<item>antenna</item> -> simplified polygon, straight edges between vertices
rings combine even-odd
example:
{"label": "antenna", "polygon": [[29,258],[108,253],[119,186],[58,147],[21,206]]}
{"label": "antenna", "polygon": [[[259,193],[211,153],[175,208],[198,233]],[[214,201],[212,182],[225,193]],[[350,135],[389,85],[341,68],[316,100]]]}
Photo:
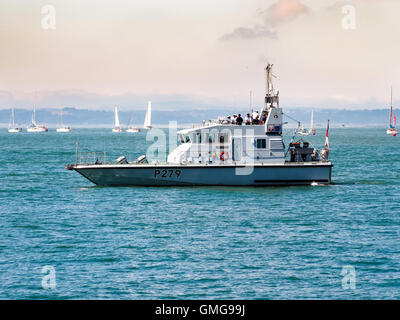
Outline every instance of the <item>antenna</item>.
{"label": "antenna", "polygon": [[390,122],[389,126],[390,128],[392,127],[393,113],[392,98],[393,94],[392,93],[393,89],[392,91],[392,85],[391,87],[391,100],[390,115]]}
{"label": "antenna", "polygon": [[250,97],[249,95],[250,101],[249,99],[250,106],[250,110],[252,113],[252,90],[250,90]]}
{"label": "antenna", "polygon": [[266,90],[265,101],[265,105],[264,109],[267,110],[274,107],[279,108],[279,92],[280,91],[276,92],[275,91],[273,83],[273,77],[277,77],[272,73],[273,64],[267,64],[266,68],[265,69],[266,75],[265,73],[266,81]]}

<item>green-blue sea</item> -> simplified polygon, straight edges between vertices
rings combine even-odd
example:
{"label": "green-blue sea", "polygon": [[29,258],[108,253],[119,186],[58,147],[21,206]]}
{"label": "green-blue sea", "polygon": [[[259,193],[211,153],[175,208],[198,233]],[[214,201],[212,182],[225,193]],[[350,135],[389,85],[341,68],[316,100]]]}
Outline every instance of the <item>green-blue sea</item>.
{"label": "green-blue sea", "polygon": [[[145,132],[137,134],[113,134],[110,129],[76,129],[66,134],[56,133],[54,129],[42,134],[10,134],[3,128],[0,133],[0,299],[400,299],[400,137],[387,136],[385,128],[332,128],[330,132],[331,158],[334,164],[332,177],[334,185],[322,186],[247,188],[229,187],[169,187],[159,188],[137,187],[97,187],[75,172],[64,170],[65,165],[75,161],[75,145],[78,140],[80,150],[107,151],[111,157],[127,154],[136,157],[145,153],[148,145]],[[315,146],[323,147],[326,133],[321,128],[311,140]],[[293,131],[289,130],[285,134],[286,145]]]}

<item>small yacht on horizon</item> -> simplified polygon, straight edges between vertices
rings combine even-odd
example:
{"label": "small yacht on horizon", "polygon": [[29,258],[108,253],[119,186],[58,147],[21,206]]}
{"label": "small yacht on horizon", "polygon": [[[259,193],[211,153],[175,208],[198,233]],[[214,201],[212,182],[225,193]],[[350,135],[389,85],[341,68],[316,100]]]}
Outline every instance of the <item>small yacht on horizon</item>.
{"label": "small yacht on horizon", "polygon": [[316,135],[316,131],[314,127],[314,113],[312,110],[311,114],[310,127],[308,130],[303,126],[299,129],[298,134],[301,136],[307,136],[311,134],[312,135]]}
{"label": "small yacht on horizon", "polygon": [[136,133],[140,132],[140,129],[134,126],[133,121],[133,111],[131,114],[129,125],[127,130],[126,131],[126,132],[131,133]]}
{"label": "small yacht on horizon", "polygon": [[302,125],[298,132],[299,135],[302,136],[307,136],[309,135],[309,131],[303,126]]}
{"label": "small yacht on horizon", "polygon": [[395,128],[396,126],[396,118],[393,114],[393,100],[392,87],[391,90],[391,98],[390,115],[390,119],[389,126],[387,130],[387,134],[390,135],[396,136],[398,132],[399,131]]}
{"label": "small yacht on horizon", "polygon": [[36,107],[34,104],[33,110],[31,123],[27,128],[27,132],[32,133],[43,132],[47,132],[48,130],[48,128],[46,126],[42,125],[37,125],[35,117],[36,111]]}
{"label": "small yacht on horizon", "polygon": [[112,130],[112,132],[117,133],[123,132],[123,130],[120,125],[118,113],[118,111],[117,107],[115,107],[114,112],[114,126]]}
{"label": "small yacht on horizon", "polygon": [[8,132],[11,133],[17,133],[22,132],[22,128],[15,125],[14,107],[15,106],[12,106],[11,115],[11,120],[9,124]]}
{"label": "small yacht on horizon", "polygon": [[57,132],[64,133],[69,132],[71,131],[71,127],[67,126],[64,125],[63,120],[63,111],[62,111],[59,113],[60,127],[56,129]]}
{"label": "small yacht on horizon", "polygon": [[146,129],[148,130],[152,128],[151,123],[151,101],[149,101],[148,104],[145,117],[144,125],[144,129]]}

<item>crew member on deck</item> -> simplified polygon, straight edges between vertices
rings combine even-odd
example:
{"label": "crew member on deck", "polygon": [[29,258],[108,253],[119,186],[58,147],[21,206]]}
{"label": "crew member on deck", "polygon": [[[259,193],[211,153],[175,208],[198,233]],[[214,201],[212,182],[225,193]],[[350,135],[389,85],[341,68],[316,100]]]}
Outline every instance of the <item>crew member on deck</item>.
{"label": "crew member on deck", "polygon": [[259,113],[257,109],[256,112],[255,110],[252,114],[252,118],[253,122],[258,116],[259,118]]}
{"label": "crew member on deck", "polygon": [[265,124],[265,123],[267,119],[267,114],[264,112],[261,117],[261,124]]}
{"label": "crew member on deck", "polygon": [[237,125],[240,125],[241,126],[243,122],[243,117],[242,119],[241,114],[238,114],[238,116],[236,120]]}
{"label": "crew member on deck", "polygon": [[247,114],[245,118],[245,123],[246,125],[250,125],[251,123],[251,118],[250,113],[247,113]]}
{"label": "crew member on deck", "polygon": [[237,114],[233,115],[232,124],[234,124],[235,125],[237,121],[237,115],[235,115]]}

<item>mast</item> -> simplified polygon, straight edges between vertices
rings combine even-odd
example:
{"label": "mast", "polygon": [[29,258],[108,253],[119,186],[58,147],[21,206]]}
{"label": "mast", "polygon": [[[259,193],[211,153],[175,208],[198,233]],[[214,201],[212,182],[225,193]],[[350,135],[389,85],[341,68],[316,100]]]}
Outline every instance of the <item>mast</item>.
{"label": "mast", "polygon": [[148,127],[147,128],[151,127],[151,101],[149,101],[148,104],[145,118],[144,127]]}
{"label": "mast", "polygon": [[115,122],[114,127],[116,128],[120,127],[120,125],[119,120],[117,107],[115,107]]}
{"label": "mast", "polygon": [[390,123],[389,127],[392,127],[393,111],[392,100],[392,95],[393,97],[392,92],[392,86],[391,88],[391,100],[390,115]]}
{"label": "mast", "polygon": [[35,104],[34,104],[32,116],[32,125],[36,126],[35,115],[36,111],[36,107]]}
{"label": "mast", "polygon": [[12,106],[11,121],[11,128],[15,128],[15,124],[14,113],[14,106]]}
{"label": "mast", "polygon": [[282,110],[279,105],[279,91],[275,90],[272,78],[276,76],[272,73],[273,64],[267,64],[265,69],[266,77],[266,87],[265,104],[261,114],[261,118],[265,118],[265,133],[268,135],[281,135],[283,123],[282,118]]}
{"label": "mast", "polygon": [[151,115],[152,109],[151,111],[152,105],[150,100],[148,103],[148,125],[150,128],[151,124]]}
{"label": "mast", "polygon": [[61,127],[64,127],[63,118],[63,112],[61,109],[60,116],[60,123]]}
{"label": "mast", "polygon": [[273,64],[267,64],[266,69],[265,67],[266,77],[266,91],[265,102],[265,106],[263,111],[267,111],[268,112],[270,108],[279,108],[279,92],[276,92],[274,88],[273,82],[273,78],[274,76],[272,72]]}
{"label": "mast", "polygon": [[314,124],[314,120],[313,117],[314,119],[313,112],[312,110],[311,117],[310,130],[313,130]]}
{"label": "mast", "polygon": [[249,106],[250,108],[249,107],[250,112],[253,112],[252,107],[252,90],[250,90],[249,101]]}
{"label": "mast", "polygon": [[133,127],[133,112],[131,112],[130,121],[129,123],[129,127]]}

